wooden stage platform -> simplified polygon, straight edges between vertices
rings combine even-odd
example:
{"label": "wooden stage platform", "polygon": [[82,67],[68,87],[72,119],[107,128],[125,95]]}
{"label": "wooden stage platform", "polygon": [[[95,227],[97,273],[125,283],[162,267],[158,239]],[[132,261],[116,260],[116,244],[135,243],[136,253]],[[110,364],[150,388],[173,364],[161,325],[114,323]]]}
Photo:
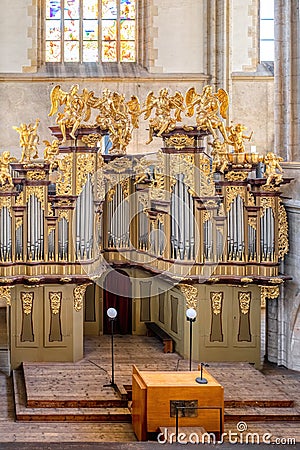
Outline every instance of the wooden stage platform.
{"label": "wooden stage platform", "polygon": [[[131,426],[131,399],[132,365],[135,364],[139,370],[156,371],[188,371],[188,362],[175,353],[163,353],[162,344],[154,337],[128,336],[115,336],[115,380],[118,387],[117,391],[104,385],[109,384],[111,372],[110,336],[99,337],[87,337],[85,341],[85,358],[77,363],[24,363],[23,368],[13,372],[13,386],[14,392],[16,427],[19,423],[30,422],[32,427],[35,422],[37,426],[59,428],[62,422],[72,427],[91,426],[104,427],[109,436],[114,427],[119,426],[120,441],[135,441]],[[210,363],[208,370],[224,387],[225,411],[225,429],[236,430],[237,422],[244,421],[254,429],[265,430],[276,429],[277,433],[290,430],[289,436],[297,435],[300,442],[300,380],[296,375],[291,378],[294,388],[291,395],[284,383],[284,376],[278,376],[273,383],[271,376],[262,374],[247,363]],[[193,370],[197,370],[198,363],[193,361]],[[106,440],[102,432],[100,441]],[[0,421],[0,430],[4,423]],[[121,437],[123,429],[125,438]],[[292,371],[282,372],[287,374]],[[93,437],[90,442],[95,442]]]}

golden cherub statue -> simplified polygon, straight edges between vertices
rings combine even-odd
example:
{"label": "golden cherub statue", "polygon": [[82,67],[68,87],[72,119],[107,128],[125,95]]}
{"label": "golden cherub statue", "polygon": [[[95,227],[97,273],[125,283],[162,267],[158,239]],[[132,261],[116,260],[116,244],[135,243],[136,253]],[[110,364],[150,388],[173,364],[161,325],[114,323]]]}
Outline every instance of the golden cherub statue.
{"label": "golden cherub statue", "polygon": [[212,147],[212,155],[213,159],[212,166],[212,170],[213,174],[217,170],[219,170],[223,174],[228,165],[228,161],[226,148],[226,144],[225,142],[221,143],[220,139],[216,139],[211,143],[207,144]]}
{"label": "golden cherub statue", "polygon": [[234,152],[237,153],[244,153],[245,151],[244,141],[246,138],[249,142],[251,140],[253,133],[252,131],[249,136],[243,135],[243,131],[247,129],[244,125],[243,125],[239,123],[234,126],[226,127],[226,128],[230,133],[228,136],[228,144],[233,146],[234,148]]}
{"label": "golden cherub statue", "polygon": [[31,123],[27,125],[28,124],[23,123],[18,127],[13,125],[13,128],[19,133],[20,137],[20,146],[22,149],[22,154],[20,162],[30,162],[32,158],[38,158],[38,151],[37,146],[39,142],[39,137],[37,133],[37,129],[40,122],[40,120],[36,118],[35,124]]}
{"label": "golden cherub statue", "polygon": [[[157,136],[161,136],[165,132],[169,132],[175,129],[176,123],[182,121],[181,114],[184,110],[184,99],[181,93],[177,91],[173,96],[169,95],[168,89],[162,87],[157,98],[152,91],[147,95],[144,111],[145,113],[144,119],[147,120],[150,116],[153,109],[155,110],[155,116],[149,120],[149,139],[146,144],[149,144],[153,139],[153,134],[155,130],[157,132]],[[172,116],[172,110],[175,110],[174,116]]]}
{"label": "golden cherub statue", "polygon": [[56,139],[54,139],[51,144],[49,141],[45,140],[43,142],[46,146],[44,150],[44,158],[45,162],[53,163],[55,158],[59,153],[59,147],[60,141]]}
{"label": "golden cherub statue", "polygon": [[267,178],[266,186],[270,186],[273,181],[275,184],[279,184],[282,180],[282,175],[277,173],[276,170],[277,169],[282,173],[283,171],[279,163],[281,161],[283,161],[283,158],[277,156],[272,152],[268,152],[265,157],[264,160],[265,165],[266,165],[264,174]]}
{"label": "golden cherub statue", "polygon": [[14,186],[11,175],[9,165],[11,162],[16,161],[16,158],[10,156],[10,152],[6,151],[1,154],[0,156],[0,184],[1,186],[8,185],[9,187],[13,187]]}
{"label": "golden cherub statue", "polygon": [[225,141],[227,142],[227,136],[225,126],[222,119],[227,119],[227,111],[229,103],[229,97],[227,93],[224,89],[220,89],[214,94],[212,90],[212,86],[206,85],[203,89],[201,94],[197,93],[194,87],[191,88],[186,92],[185,99],[187,110],[186,116],[192,117],[196,113],[196,119],[197,129],[210,131],[214,139],[219,139],[215,130],[218,129],[221,133]]}

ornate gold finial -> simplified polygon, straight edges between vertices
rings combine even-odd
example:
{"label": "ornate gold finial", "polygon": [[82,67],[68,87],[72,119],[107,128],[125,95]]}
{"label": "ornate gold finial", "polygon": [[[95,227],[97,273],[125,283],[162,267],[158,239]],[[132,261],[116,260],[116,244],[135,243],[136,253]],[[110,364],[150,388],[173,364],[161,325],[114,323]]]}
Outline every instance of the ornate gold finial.
{"label": "ornate gold finial", "polygon": [[186,300],[186,307],[188,308],[192,308],[196,309],[197,307],[197,300],[198,292],[197,287],[187,284],[179,284],[179,287],[181,291],[184,295]]}
{"label": "ornate gold finial", "polygon": [[38,151],[37,146],[39,142],[39,138],[37,133],[37,129],[40,122],[40,120],[36,118],[35,124],[30,123],[30,124],[21,123],[19,127],[13,125],[13,129],[14,129],[19,133],[20,137],[20,146],[22,149],[22,154],[20,162],[31,162],[32,159],[38,158]]}
{"label": "ornate gold finial", "polygon": [[10,152],[6,151],[1,154],[0,159],[0,186],[9,186],[7,187],[11,188],[14,186],[12,181],[12,177],[10,173],[10,171],[9,164],[14,161],[16,161],[16,158],[12,157],[10,157]]}
{"label": "ornate gold finial", "polygon": [[84,283],[86,284],[79,285],[75,287],[73,292],[74,294],[74,307],[75,311],[79,311],[81,310],[83,306],[83,302],[86,289],[89,284],[92,284],[90,283]]}

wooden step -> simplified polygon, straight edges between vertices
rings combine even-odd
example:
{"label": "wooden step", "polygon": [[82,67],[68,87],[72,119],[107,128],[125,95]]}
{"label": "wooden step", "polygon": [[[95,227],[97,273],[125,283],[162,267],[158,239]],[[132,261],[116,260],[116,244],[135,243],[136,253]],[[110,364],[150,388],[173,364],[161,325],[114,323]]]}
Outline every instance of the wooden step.
{"label": "wooden step", "polygon": [[88,407],[82,408],[75,407],[69,408],[64,407],[54,408],[46,407],[48,408],[31,408],[26,406],[26,394],[20,371],[13,371],[13,383],[15,403],[15,413],[17,421],[69,421],[110,422],[131,423],[131,415],[128,408],[109,407],[97,408],[92,408]]}
{"label": "wooden step", "polygon": [[300,411],[295,408],[274,408],[250,407],[240,408],[234,407],[236,408],[225,408],[224,414],[224,418],[225,422],[230,421],[243,421],[247,422],[254,421],[300,421]]}
{"label": "wooden step", "polygon": [[[116,391],[109,383],[109,378],[107,373],[92,364],[79,364],[77,371],[74,371],[74,365],[55,363],[50,364],[40,363],[23,363],[23,373],[26,395],[26,403],[27,407],[36,408],[89,408],[102,407],[122,408],[127,407],[127,399],[126,392],[121,385]],[[15,378],[21,382],[21,370],[15,371]]]}

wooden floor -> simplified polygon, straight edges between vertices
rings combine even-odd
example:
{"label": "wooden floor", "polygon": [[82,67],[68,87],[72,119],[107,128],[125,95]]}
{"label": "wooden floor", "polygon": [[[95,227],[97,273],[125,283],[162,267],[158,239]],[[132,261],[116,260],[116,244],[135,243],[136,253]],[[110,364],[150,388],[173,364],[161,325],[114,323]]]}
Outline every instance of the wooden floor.
{"label": "wooden floor", "polygon": [[[26,391],[22,391],[20,378],[14,380],[20,402],[15,407],[13,399],[13,380],[4,374],[0,374],[0,391],[2,400],[0,404],[0,442],[132,442],[136,440],[128,419],[128,410],[123,403],[117,403],[120,399],[112,389],[102,386],[110,381],[111,369],[110,336],[85,337],[85,359],[75,364],[62,364],[28,363],[24,364],[24,372],[26,379]],[[286,438],[295,438],[300,443],[300,378],[298,373],[269,365],[264,368],[264,375],[248,364],[212,363],[208,369],[225,387],[225,431],[237,432],[237,424],[243,420],[247,425],[248,431],[263,434],[269,432],[273,437]],[[161,344],[156,338],[132,336],[115,336],[115,380],[118,386],[124,386],[129,392],[131,383],[132,363],[136,364],[139,369],[156,370],[188,370],[188,362],[175,353],[171,354],[163,353]],[[110,418],[105,416],[105,402],[109,408],[123,410],[124,420],[120,417],[121,422],[107,422]],[[16,410],[22,415],[27,411],[28,418],[15,422]],[[58,413],[68,409],[72,410],[62,420]],[[47,409],[49,422],[35,421],[40,420]],[[80,410],[88,420],[78,419]],[[197,369],[196,361],[192,368]],[[29,403],[26,408],[26,398]]]}

